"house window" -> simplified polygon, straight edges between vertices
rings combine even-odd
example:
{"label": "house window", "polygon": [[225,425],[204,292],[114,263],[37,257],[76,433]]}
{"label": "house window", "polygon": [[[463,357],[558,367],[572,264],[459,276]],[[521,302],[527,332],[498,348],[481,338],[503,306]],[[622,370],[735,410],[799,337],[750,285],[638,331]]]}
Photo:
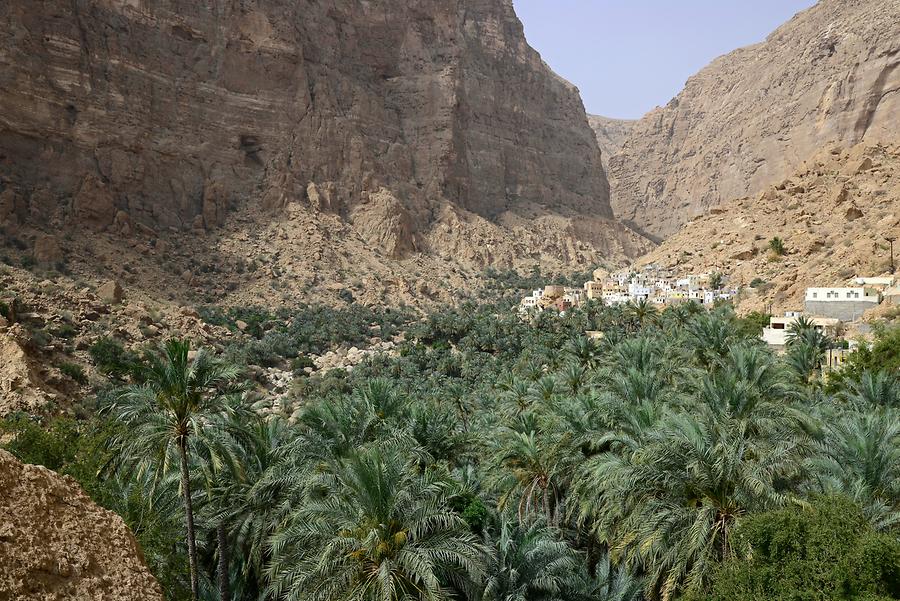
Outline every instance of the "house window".
{"label": "house window", "polygon": [[818,295],[817,291],[812,293],[812,298],[816,299]]}

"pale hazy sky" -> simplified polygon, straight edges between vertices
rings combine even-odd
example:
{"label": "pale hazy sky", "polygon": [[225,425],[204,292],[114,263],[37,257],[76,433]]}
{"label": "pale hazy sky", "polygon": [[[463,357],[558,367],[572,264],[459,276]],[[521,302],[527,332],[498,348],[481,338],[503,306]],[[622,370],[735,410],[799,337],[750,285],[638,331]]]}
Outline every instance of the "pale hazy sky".
{"label": "pale hazy sky", "polygon": [[664,105],[681,89],[687,78],[715,58],[736,48],[761,41],[772,31],[799,11],[815,4],[815,0],[513,0],[516,12],[524,24],[527,40],[556,72],[580,88],[587,112],[617,118],[636,118],[658,105]]}

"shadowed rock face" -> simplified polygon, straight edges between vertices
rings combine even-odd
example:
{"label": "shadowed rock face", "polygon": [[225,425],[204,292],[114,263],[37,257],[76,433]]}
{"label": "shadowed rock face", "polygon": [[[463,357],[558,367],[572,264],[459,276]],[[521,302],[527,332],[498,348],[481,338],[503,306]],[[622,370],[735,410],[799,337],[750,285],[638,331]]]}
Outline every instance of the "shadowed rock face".
{"label": "shadowed rock face", "polygon": [[[249,201],[274,208],[296,200],[368,225],[381,219],[376,239],[388,230],[411,239],[434,219],[439,207],[449,203],[491,219],[522,204],[536,203],[560,214],[611,217],[607,183],[577,89],[555,76],[527,44],[510,0],[389,0],[316,2],[301,0],[47,0],[8,0],[0,5],[0,192],[12,189],[9,214],[50,224],[78,223],[98,231],[125,222],[131,227],[178,228],[220,226],[228,209]],[[414,240],[388,240],[391,253],[416,248]]]}
{"label": "shadowed rock face", "polygon": [[613,207],[617,217],[658,236],[669,236],[682,224],[723,201],[756,192],[792,173],[794,168],[819,149],[833,142],[848,145],[894,140],[900,132],[900,0],[821,0],[815,7],[801,13],[770,35],[765,42],[726,54],[689,79],[683,91],[665,107],[650,112],[635,125],[621,152],[610,159]]}
{"label": "shadowed rock face", "polygon": [[589,124],[594,132],[597,143],[601,151],[601,157],[604,170],[609,174],[609,158],[620,151],[637,121],[636,120],[618,119],[595,115],[588,115]]}

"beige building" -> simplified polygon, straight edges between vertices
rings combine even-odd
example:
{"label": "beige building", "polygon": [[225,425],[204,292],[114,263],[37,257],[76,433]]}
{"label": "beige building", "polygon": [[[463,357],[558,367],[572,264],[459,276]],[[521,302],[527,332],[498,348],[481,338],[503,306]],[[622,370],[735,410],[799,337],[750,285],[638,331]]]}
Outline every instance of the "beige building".
{"label": "beige building", "polygon": [[[803,314],[800,312],[795,311],[786,313],[783,317],[771,316],[769,325],[763,329],[762,338],[767,344],[777,349],[781,349],[785,347],[787,342],[788,333],[792,324],[796,323]],[[821,317],[810,317],[809,319],[815,328],[830,337],[836,337],[840,331],[841,323],[840,319]]]}
{"label": "beige building", "polygon": [[599,281],[589,281],[584,283],[584,289],[585,297],[589,300],[601,299],[603,292],[603,284]]}

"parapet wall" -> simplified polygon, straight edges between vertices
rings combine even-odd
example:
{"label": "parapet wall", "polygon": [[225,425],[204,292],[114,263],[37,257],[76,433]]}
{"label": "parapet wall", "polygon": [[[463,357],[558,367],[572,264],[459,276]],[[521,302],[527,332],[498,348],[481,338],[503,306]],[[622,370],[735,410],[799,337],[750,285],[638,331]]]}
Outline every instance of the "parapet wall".
{"label": "parapet wall", "polygon": [[841,319],[841,321],[854,321],[861,318],[864,312],[877,306],[877,303],[858,300],[850,301],[813,301],[807,300],[805,303],[805,312],[810,315]]}

